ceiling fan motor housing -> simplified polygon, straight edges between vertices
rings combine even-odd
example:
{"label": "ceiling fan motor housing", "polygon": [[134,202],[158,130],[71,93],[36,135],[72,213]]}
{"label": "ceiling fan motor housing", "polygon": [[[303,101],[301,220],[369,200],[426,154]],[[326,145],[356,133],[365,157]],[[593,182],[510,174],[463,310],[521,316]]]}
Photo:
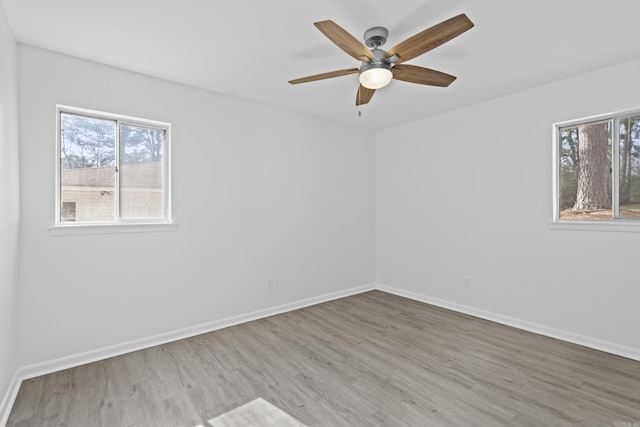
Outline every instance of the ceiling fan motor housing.
{"label": "ceiling fan motor housing", "polygon": [[381,49],[376,48],[370,50],[374,58],[369,61],[363,61],[361,67],[362,71],[372,68],[391,68],[392,62],[383,56],[387,53]]}
{"label": "ceiling fan motor housing", "polygon": [[[391,70],[393,64],[389,61],[384,58],[383,56],[379,57],[374,53],[374,59],[370,61],[366,62],[362,62],[360,69],[360,73],[361,73],[370,69],[379,68],[388,69],[386,70]],[[380,51],[384,56],[384,51],[378,49],[374,49]]]}

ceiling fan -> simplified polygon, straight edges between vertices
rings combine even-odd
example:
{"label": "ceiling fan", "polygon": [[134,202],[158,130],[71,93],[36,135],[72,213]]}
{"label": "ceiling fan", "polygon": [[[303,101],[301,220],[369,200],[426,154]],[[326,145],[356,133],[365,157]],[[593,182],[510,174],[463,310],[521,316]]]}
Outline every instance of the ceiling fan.
{"label": "ceiling fan", "polygon": [[351,68],[318,74],[289,81],[290,84],[298,84],[352,74],[359,73],[360,85],[357,92],[356,101],[356,106],[366,104],[370,101],[376,90],[385,86],[393,79],[425,85],[445,87],[450,85],[457,77],[435,70],[402,63],[425,53],[445,43],[475,26],[465,14],[460,14],[427,29],[409,38],[386,51],[379,48],[387,42],[388,30],[383,27],[372,27],[364,33],[365,45],[334,22],[330,20],[313,23],[326,37],[348,54],[357,60],[362,61],[360,68]]}

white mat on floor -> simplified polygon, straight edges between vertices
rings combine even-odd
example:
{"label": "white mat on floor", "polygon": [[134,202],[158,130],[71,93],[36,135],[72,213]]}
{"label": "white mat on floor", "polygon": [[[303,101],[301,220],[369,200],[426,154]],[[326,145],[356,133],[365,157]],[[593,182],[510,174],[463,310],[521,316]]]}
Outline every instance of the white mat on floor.
{"label": "white mat on floor", "polygon": [[308,427],[280,409],[261,398],[258,398],[246,404],[218,416],[208,421],[208,424],[214,427],[268,427],[272,426],[285,427]]}

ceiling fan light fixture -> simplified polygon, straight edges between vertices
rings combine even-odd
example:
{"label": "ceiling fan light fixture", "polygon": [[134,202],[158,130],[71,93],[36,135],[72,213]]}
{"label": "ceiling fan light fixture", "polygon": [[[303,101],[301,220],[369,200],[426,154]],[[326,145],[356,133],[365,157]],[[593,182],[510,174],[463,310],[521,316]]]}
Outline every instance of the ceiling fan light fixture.
{"label": "ceiling fan light fixture", "polygon": [[449,41],[475,26],[465,14],[460,14],[426,29],[403,41],[386,51],[379,48],[386,43],[389,32],[385,27],[372,27],[364,33],[365,45],[348,32],[331,20],[315,22],[315,26],[332,42],[355,60],[362,61],[360,68],[351,68],[318,74],[288,81],[291,85],[359,73],[359,85],[356,97],[356,106],[368,104],[376,90],[387,86],[392,79],[429,86],[448,87],[457,77],[436,70],[402,63],[421,55]]}
{"label": "ceiling fan light fixture", "polygon": [[364,64],[360,71],[359,80],[362,86],[369,89],[379,89],[389,84],[393,77],[391,70],[391,64],[385,63],[374,63],[370,62]]}

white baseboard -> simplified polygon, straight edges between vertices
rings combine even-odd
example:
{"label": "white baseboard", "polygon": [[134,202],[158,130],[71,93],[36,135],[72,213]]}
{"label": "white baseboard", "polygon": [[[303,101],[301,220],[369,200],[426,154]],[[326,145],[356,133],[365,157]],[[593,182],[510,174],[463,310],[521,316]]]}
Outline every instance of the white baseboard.
{"label": "white baseboard", "polygon": [[381,291],[437,306],[528,331],[640,361],[640,349],[626,346],[594,338],[499,314],[409,291],[381,284],[370,284],[289,303],[194,326],[153,336],[93,350],[18,368],[0,405],[0,427],[5,425],[21,384],[24,380],[139,350],[194,336],[251,321],[283,313],[376,289]]}
{"label": "white baseboard", "polygon": [[8,388],[0,404],[0,426],[5,426],[17,395],[22,381],[19,377],[19,372],[17,369],[12,378]]}
{"label": "white baseboard", "polygon": [[293,302],[248,313],[230,317],[144,338],[80,353],[52,360],[20,367],[18,371],[18,377],[22,380],[39,376],[120,355],[167,343],[236,325],[322,303],[376,289],[373,284],[362,286]]}
{"label": "white baseboard", "polygon": [[376,289],[373,284],[353,288],[293,302],[202,324],[115,345],[92,350],[52,360],[19,367],[16,371],[9,387],[1,403],[0,410],[0,426],[5,426],[21,385],[22,381],[39,376],[124,354],[167,343],[259,319],[338,299]]}
{"label": "white baseboard", "polygon": [[381,291],[437,306],[516,328],[602,351],[635,360],[640,361],[640,349],[622,345],[615,343],[559,329],[536,323],[464,305],[418,293],[376,283],[375,288]]}

